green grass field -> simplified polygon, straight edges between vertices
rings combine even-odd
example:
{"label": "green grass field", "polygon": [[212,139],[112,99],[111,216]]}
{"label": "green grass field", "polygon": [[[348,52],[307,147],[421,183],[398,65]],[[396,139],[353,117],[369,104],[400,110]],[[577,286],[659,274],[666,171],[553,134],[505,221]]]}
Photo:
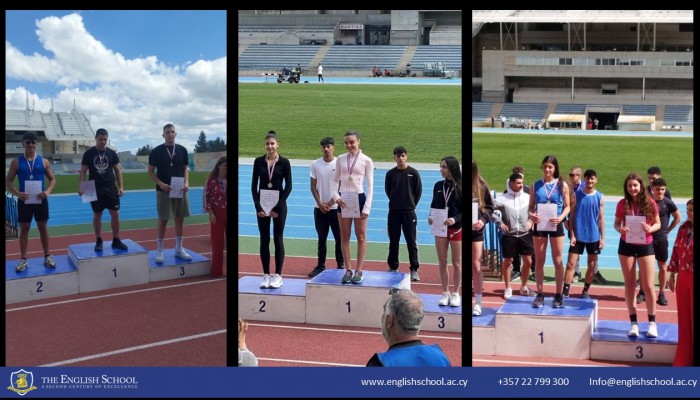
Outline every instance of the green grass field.
{"label": "green grass field", "polygon": [[665,138],[550,135],[498,134],[475,132],[472,135],[472,156],[477,161],[480,172],[492,188],[500,192],[505,190],[505,183],[514,165],[522,165],[525,170],[525,180],[528,185],[542,177],[541,163],[546,155],[553,154],[558,158],[561,175],[568,179],[568,173],[571,166],[580,165],[584,171],[590,168],[596,170],[598,177],[598,189],[607,195],[622,196],[624,181],[629,172],[639,172],[647,183],[646,172],[651,165],[659,166],[673,196],[682,198],[693,197],[693,138]]}
{"label": "green grass field", "polygon": [[321,157],[319,142],[322,137],[331,136],[336,140],[336,155],[344,153],[343,134],[350,129],[354,129],[361,133],[361,149],[375,161],[393,161],[393,148],[401,144],[407,148],[410,162],[438,163],[443,156],[452,155],[461,160],[461,119],[462,103],[460,86],[351,85],[287,85],[239,84],[238,125],[238,155],[242,157],[256,157],[264,154],[264,136],[271,129],[278,133],[280,144],[279,153],[288,158],[312,160]]}
{"label": "green grass field", "polygon": [[[123,173],[125,190],[135,190],[150,189],[155,190],[155,185],[146,172],[135,172],[131,173]],[[56,175],[56,186],[52,194],[77,193],[79,174],[73,175]],[[207,176],[209,175],[209,171],[197,171],[189,173],[189,182],[191,187],[199,187],[203,186]],[[17,177],[14,182],[17,186]]]}

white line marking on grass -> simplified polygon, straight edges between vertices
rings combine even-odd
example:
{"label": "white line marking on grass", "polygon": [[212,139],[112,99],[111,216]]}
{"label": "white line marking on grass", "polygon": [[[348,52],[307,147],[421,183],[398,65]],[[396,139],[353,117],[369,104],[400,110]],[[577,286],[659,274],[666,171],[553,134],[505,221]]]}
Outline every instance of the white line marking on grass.
{"label": "white line marking on grass", "polygon": [[59,305],[77,302],[101,299],[111,297],[126,295],[151,291],[176,288],[200,284],[213,283],[226,280],[225,276],[224,278],[220,278],[211,280],[183,283],[179,284],[130,291],[82,298],[34,305],[30,306],[7,309],[6,313],[44,307]]}
{"label": "white line marking on grass", "polygon": [[173,339],[137,346],[117,350],[83,357],[60,361],[48,364],[40,365],[40,367],[51,367],[77,363],[80,362],[98,359],[120,354],[152,348],[186,341],[198,339],[221,334],[225,334],[228,330],[225,329]]}

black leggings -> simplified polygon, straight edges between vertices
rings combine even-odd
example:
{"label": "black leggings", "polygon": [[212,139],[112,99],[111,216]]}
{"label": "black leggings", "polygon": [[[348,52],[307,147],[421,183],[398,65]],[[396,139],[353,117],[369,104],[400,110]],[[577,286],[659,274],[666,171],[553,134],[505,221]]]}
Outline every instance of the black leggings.
{"label": "black leggings", "polygon": [[275,250],[275,257],[276,269],[275,273],[281,275],[284,261],[284,252],[283,235],[287,213],[287,208],[286,203],[280,203],[275,207],[279,209],[277,218],[267,217],[262,218],[258,216],[257,220],[260,236],[260,257],[262,264],[264,274],[270,274],[270,252],[269,248],[270,238],[270,224],[272,220]]}
{"label": "black leggings", "polygon": [[331,209],[326,214],[322,213],[320,209],[316,207],[314,209],[314,219],[316,231],[318,235],[318,251],[317,249],[318,261],[317,266],[325,267],[327,252],[327,240],[329,229],[332,231],[335,243],[335,256],[337,267],[342,267],[344,264],[344,259],[342,254],[340,232],[337,209]]}

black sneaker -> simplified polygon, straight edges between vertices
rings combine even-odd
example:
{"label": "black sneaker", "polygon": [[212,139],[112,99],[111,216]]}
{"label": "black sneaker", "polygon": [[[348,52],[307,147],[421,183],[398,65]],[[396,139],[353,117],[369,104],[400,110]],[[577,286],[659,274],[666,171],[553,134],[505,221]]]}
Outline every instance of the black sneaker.
{"label": "black sneaker", "polygon": [[543,307],[544,301],[544,294],[540,293],[538,293],[535,299],[532,304],[532,307],[535,308],[539,308]]}
{"label": "black sneaker", "polygon": [[636,304],[640,304],[644,302],[645,302],[645,296],[644,292],[640,290],[640,291],[636,298]]}
{"label": "black sneaker", "polygon": [[343,265],[339,265],[338,264],[337,269],[344,269],[344,266]]}
{"label": "black sneaker", "polygon": [[317,266],[307,275],[311,278],[315,277],[316,276],[325,270],[325,267],[323,266]]}
{"label": "black sneaker", "polygon": [[657,304],[660,305],[664,306],[668,305],[668,300],[667,300],[664,292],[660,292],[657,299]]}
{"label": "black sneaker", "polygon": [[595,273],[593,277],[593,282],[599,284],[606,284],[607,282],[607,281],[602,275],[600,272],[601,271],[599,271]]}
{"label": "black sneaker", "polygon": [[98,238],[96,241],[95,248],[94,246],[94,251],[99,252],[103,251],[103,242],[101,238]]}
{"label": "black sneaker", "polygon": [[420,281],[420,277],[417,270],[410,270],[410,277],[411,281]]}
{"label": "black sneaker", "polygon": [[520,278],[521,275],[519,271],[514,271],[511,276],[511,282],[514,281],[515,281]]}
{"label": "black sneaker", "polygon": [[129,248],[118,238],[114,238],[111,246],[114,249],[122,250],[126,250]]}
{"label": "black sneaker", "polygon": [[553,301],[552,306],[554,308],[563,308],[564,306],[564,300],[562,294],[555,294],[555,297]]}

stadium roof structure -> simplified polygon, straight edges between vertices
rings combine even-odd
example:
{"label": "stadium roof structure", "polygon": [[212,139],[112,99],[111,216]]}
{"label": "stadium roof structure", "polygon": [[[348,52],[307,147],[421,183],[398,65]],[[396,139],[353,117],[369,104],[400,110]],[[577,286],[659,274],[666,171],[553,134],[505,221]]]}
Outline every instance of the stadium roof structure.
{"label": "stadium roof structure", "polygon": [[530,22],[541,23],[658,23],[693,23],[693,10],[472,10],[472,26],[473,36],[479,28],[478,24],[486,23],[513,22],[526,23]]}
{"label": "stadium roof structure", "polygon": [[56,112],[52,111],[45,113],[31,109],[21,110],[12,110],[6,109],[5,132],[21,132],[25,131],[43,132],[48,140],[52,141],[67,140],[91,141],[94,140],[94,135],[88,119],[85,115],[78,112],[75,109],[70,112]]}

